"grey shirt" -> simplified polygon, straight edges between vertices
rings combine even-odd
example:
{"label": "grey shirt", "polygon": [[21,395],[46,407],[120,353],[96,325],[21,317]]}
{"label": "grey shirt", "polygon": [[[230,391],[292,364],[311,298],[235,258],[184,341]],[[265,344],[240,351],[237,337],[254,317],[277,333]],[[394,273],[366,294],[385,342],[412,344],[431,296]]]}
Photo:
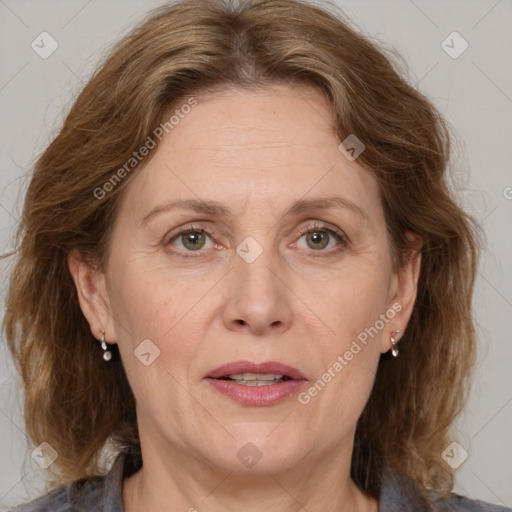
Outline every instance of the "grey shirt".
{"label": "grey shirt", "polygon": [[[122,495],[124,478],[133,474],[141,468],[142,462],[140,452],[134,451],[128,451],[119,453],[110,470],[106,475],[76,482],[72,485],[56,489],[48,494],[28,503],[6,512],[124,512]],[[465,498],[455,494],[451,494],[448,499],[442,500],[432,493],[431,498],[427,503],[422,497],[417,486],[413,481],[388,473],[382,477],[379,501],[379,512],[446,512],[450,511],[473,512],[499,512],[512,511],[512,509]]]}

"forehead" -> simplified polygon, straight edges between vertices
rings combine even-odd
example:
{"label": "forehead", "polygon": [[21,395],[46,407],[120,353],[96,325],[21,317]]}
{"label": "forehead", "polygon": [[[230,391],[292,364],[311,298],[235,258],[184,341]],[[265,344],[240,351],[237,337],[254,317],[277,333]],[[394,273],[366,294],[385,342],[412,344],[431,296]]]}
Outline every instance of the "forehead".
{"label": "forehead", "polygon": [[[349,161],[338,149],[339,143],[332,126],[332,116],[329,103],[318,91],[306,87],[274,86],[261,91],[228,90],[218,93],[195,97],[197,105],[179,117],[179,122],[164,136],[153,157],[131,183],[127,199],[138,212],[170,199],[208,199],[240,206],[239,213],[250,204],[261,209],[272,208],[283,201],[296,200],[309,195],[316,197],[332,196],[336,191],[365,210],[374,209],[379,200],[378,187],[374,177],[354,161]],[[178,109],[179,105],[169,112],[169,117]]]}
{"label": "forehead", "polygon": [[[303,87],[299,88],[280,85],[257,91],[246,91],[234,89],[212,95],[197,98],[198,105],[193,112],[182,121],[181,130],[176,129],[173,135],[166,140],[166,146],[183,159],[197,159],[216,157],[221,160],[223,165],[229,165],[231,161],[235,166],[242,162],[257,164],[257,160],[269,157],[265,162],[266,165],[276,166],[303,158],[305,153],[301,148],[315,147],[319,149],[338,144],[331,125],[332,121],[327,100],[316,90]],[[318,154],[311,154],[311,159],[318,158]],[[215,166],[216,158],[210,163]]]}

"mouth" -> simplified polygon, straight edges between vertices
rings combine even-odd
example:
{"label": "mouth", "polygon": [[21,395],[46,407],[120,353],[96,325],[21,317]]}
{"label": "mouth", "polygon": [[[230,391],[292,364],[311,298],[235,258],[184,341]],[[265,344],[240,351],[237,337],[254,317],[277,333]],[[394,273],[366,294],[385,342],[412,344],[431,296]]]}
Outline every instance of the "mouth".
{"label": "mouth", "polygon": [[207,374],[205,378],[215,390],[244,405],[269,405],[290,397],[304,387],[308,381],[299,370],[283,363],[271,361],[262,363],[254,363],[247,361],[237,361],[219,367]]}
{"label": "mouth", "polygon": [[280,362],[271,361],[259,363],[255,363],[248,361],[236,361],[236,362],[225,364],[211,371],[206,377],[215,379],[235,381],[243,385],[255,386],[270,385],[291,380],[307,380],[304,376],[298,369]]}
{"label": "mouth", "polygon": [[286,375],[274,374],[264,374],[244,373],[242,374],[235,374],[220,378],[220,380],[224,380],[231,381],[237,384],[248,386],[265,386],[272,385],[287,381],[292,379]]}

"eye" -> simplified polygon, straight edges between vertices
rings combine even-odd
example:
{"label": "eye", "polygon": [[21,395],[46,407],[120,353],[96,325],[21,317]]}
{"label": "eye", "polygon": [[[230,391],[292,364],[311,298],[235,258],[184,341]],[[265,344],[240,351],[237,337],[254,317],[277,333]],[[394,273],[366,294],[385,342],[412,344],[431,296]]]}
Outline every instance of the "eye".
{"label": "eye", "polygon": [[[205,252],[200,249],[215,247],[220,247],[209,238],[215,234],[214,229],[208,229],[202,226],[187,225],[176,233],[171,234],[165,245],[170,245],[176,248],[180,255],[187,257],[193,256],[185,253],[198,252]],[[210,240],[210,244],[208,245],[208,240]]]}
{"label": "eye", "polygon": [[299,230],[299,234],[302,235],[299,240],[304,238],[306,243],[306,249],[310,249],[314,251],[330,254],[336,253],[344,249],[347,243],[346,236],[339,230],[327,227],[327,225],[315,223],[313,226],[309,225],[303,227]]}
{"label": "eye", "polygon": [[182,242],[182,244],[185,248],[193,251],[198,250],[204,247],[206,240],[206,235],[204,231],[189,231],[182,234],[177,240]]}
{"label": "eye", "polygon": [[[196,225],[188,225],[169,235],[165,245],[171,245],[181,257],[198,257],[206,251],[201,249],[222,248],[222,246],[212,241],[210,237],[215,236],[215,232],[212,228]],[[304,238],[306,243],[305,249],[311,252],[318,252],[318,255],[312,254],[313,257],[333,255],[343,250],[347,245],[347,239],[342,231],[328,226],[322,223],[316,223],[313,225],[307,225],[299,229],[299,241]],[[294,246],[299,244],[297,243],[291,245]]]}

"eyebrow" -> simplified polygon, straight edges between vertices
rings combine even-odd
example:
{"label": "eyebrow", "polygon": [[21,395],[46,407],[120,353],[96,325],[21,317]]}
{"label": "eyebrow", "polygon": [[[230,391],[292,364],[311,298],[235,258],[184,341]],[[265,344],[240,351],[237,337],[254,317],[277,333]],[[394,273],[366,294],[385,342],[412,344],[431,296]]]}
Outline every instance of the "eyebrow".
{"label": "eyebrow", "polygon": [[[157,215],[177,209],[188,210],[199,214],[203,214],[221,218],[231,218],[235,217],[234,212],[228,207],[222,203],[215,201],[208,201],[190,199],[173,201],[160,205],[154,208],[142,219],[141,226],[146,225],[149,220]],[[307,200],[303,199],[297,201],[290,206],[283,216],[298,215],[322,209],[347,209],[351,211],[361,218],[365,223],[370,224],[369,215],[361,208],[353,202],[341,197],[333,196],[334,197],[316,198]]]}

